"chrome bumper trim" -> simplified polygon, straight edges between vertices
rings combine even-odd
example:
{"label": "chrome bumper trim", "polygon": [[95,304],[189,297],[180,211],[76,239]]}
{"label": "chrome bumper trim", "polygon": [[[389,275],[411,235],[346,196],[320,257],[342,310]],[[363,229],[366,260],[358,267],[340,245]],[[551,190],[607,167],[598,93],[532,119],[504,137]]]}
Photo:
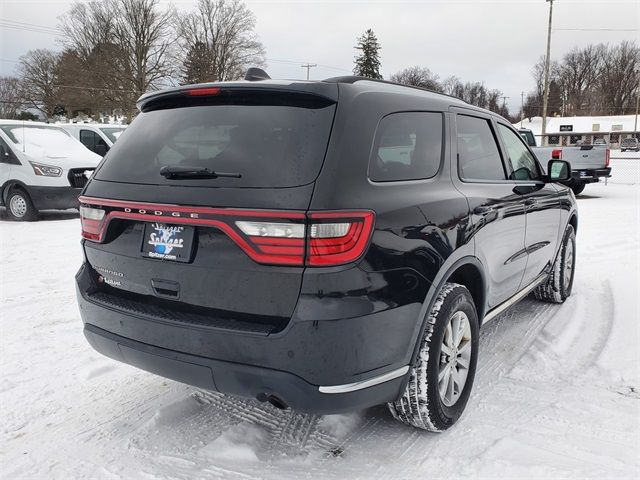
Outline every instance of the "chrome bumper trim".
{"label": "chrome bumper trim", "polygon": [[319,392],[329,394],[346,393],[359,390],[392,380],[404,375],[410,370],[408,365],[382,375],[365,380],[348,384],[329,386],[319,386]]}

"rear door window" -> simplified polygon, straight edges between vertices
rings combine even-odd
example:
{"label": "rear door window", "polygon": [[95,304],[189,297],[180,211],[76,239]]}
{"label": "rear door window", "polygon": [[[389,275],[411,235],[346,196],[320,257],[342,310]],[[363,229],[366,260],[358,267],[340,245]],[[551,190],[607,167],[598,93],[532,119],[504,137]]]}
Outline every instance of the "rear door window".
{"label": "rear door window", "polygon": [[443,117],[441,113],[421,112],[407,112],[388,115],[382,119],[377,129],[369,165],[369,176],[372,181],[381,182],[425,179],[432,177],[438,172],[441,160],[442,152]]}
{"label": "rear door window", "polygon": [[489,120],[482,118],[463,115],[457,115],[457,140],[459,173],[462,180],[483,181],[506,180],[505,170],[495,136]]}
{"label": "rear door window", "polygon": [[[330,134],[335,105],[323,99],[302,102],[297,106],[295,96],[291,95],[284,101],[270,103],[269,98],[243,103],[241,97],[233,104],[199,105],[155,110],[141,113],[127,129],[127,134],[117,141],[108,153],[108,159],[96,174],[96,179],[126,183],[193,186],[256,188],[290,187],[304,185],[314,181],[322,165]],[[241,178],[189,179],[169,179],[160,175],[160,169],[165,166],[205,167],[216,172],[239,173]]]}

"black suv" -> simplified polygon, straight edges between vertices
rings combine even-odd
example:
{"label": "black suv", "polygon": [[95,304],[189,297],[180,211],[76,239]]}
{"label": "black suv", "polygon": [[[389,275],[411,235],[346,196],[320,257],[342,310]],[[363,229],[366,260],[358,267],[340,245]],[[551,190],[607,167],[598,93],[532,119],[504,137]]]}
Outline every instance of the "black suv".
{"label": "black suv", "polygon": [[571,169],[566,161],[550,161],[546,177],[532,152],[506,119],[451,97],[401,85],[355,77],[340,77],[317,82],[260,80],[186,86],[145,95],[139,101],[140,114],[106,156],[80,196],[84,262],[75,279],[86,338],[95,349],[112,358],[197,387],[268,401],[278,407],[318,413],[342,412],[387,403],[393,416],[411,425],[434,431],[445,430],[458,419],[468,400],[476,367],[479,327],[531,292],[544,301],[561,302],[572,292],[577,216],[574,194],[556,181],[568,180]]}

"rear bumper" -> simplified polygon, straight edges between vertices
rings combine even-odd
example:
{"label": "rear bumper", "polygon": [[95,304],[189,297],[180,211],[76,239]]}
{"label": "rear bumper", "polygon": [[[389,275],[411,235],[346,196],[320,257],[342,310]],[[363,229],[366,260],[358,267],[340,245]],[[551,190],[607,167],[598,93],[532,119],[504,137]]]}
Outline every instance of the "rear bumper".
{"label": "rear bumper", "polygon": [[108,332],[87,323],[84,328],[84,335],[95,350],[106,356],[164,377],[205,389],[247,397],[253,397],[263,401],[273,396],[285,405],[297,411],[326,414],[350,411],[383,403],[395,399],[403,386],[404,376],[400,376],[366,388],[344,393],[323,393],[319,387],[311,384],[290,373],[254,366],[232,363],[173,351],[144,344]]}
{"label": "rear bumper", "polygon": [[611,177],[611,167],[599,169],[580,169],[572,171],[572,181],[579,184],[590,183],[594,183],[598,182],[600,178],[607,178]]}
{"label": "rear bumper", "polygon": [[79,204],[78,197],[83,189],[79,188],[74,188],[70,186],[66,187],[52,187],[28,186],[27,191],[36,209],[40,210],[47,209],[62,209],[77,208]]}
{"label": "rear bumper", "polygon": [[356,410],[392,401],[402,392],[412,354],[419,332],[418,316],[420,305],[408,305],[358,317],[337,320],[303,321],[292,319],[285,329],[275,334],[215,328],[161,320],[136,312],[106,307],[93,301],[88,270],[83,265],[76,278],[80,310],[87,339],[96,350],[109,357],[178,381],[211,390],[264,400],[271,395],[298,411],[317,413],[336,413]]}

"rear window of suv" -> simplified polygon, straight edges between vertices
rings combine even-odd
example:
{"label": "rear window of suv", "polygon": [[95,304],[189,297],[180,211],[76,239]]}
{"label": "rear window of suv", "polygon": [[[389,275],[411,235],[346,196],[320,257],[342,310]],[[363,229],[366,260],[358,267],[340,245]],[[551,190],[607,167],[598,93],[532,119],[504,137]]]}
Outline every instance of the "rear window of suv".
{"label": "rear window of suv", "polygon": [[[95,177],[98,180],[126,183],[168,185],[255,188],[293,187],[308,184],[315,180],[322,165],[331,129],[335,106],[323,98],[296,100],[296,95],[265,95],[258,99],[238,96],[237,100],[226,98],[221,103],[197,104],[158,109],[140,113],[121,138],[113,146]],[[189,179],[166,178],[159,174],[163,166],[205,167],[216,172],[239,173],[241,178]]]}
{"label": "rear window of suv", "polygon": [[382,119],[377,129],[369,165],[369,178],[373,181],[380,182],[414,180],[425,179],[432,177],[438,172],[441,160],[442,152],[443,118],[442,113],[420,112],[405,112],[388,115]]}

